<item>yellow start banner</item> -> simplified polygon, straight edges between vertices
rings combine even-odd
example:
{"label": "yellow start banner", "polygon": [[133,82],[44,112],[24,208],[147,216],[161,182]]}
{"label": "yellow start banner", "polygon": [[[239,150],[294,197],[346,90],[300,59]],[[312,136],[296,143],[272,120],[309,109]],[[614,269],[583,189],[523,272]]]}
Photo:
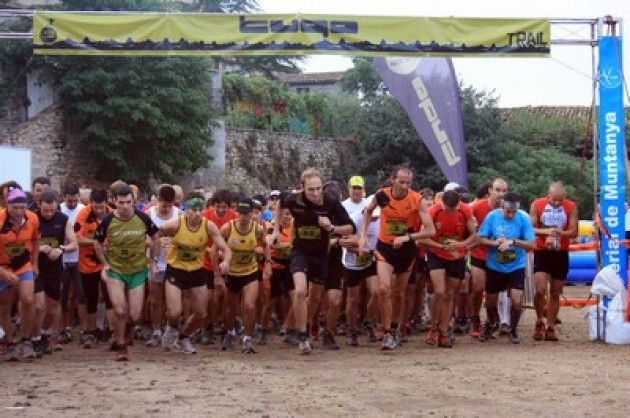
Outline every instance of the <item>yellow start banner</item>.
{"label": "yellow start banner", "polygon": [[399,56],[403,55],[424,56],[545,56],[550,54],[550,22],[546,19],[501,19],[327,15],[217,14],[122,13],[99,13],[93,12],[67,13],[36,11],[34,15],[33,42],[35,54],[68,55],[279,55],[322,54]]}

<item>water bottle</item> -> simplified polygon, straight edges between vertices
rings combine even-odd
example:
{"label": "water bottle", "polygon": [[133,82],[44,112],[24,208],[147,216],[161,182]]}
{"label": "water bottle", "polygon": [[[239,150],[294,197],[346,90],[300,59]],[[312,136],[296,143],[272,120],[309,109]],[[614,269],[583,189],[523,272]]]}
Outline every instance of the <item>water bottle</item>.
{"label": "water bottle", "polygon": [[559,250],[559,237],[557,236],[555,236],[552,243],[552,250],[556,250],[555,251]]}

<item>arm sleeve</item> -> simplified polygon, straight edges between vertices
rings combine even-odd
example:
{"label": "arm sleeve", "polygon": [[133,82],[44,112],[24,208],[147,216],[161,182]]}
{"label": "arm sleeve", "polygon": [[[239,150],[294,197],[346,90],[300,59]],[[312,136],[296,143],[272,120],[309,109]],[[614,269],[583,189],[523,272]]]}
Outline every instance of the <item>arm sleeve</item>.
{"label": "arm sleeve", "polygon": [[145,225],[147,229],[147,234],[151,237],[153,237],[159,230],[159,229],[152,220],[146,213],[136,210],[136,215],[142,220]]}
{"label": "arm sleeve", "polygon": [[105,242],[108,227],[110,223],[113,218],[113,214],[109,213],[111,214],[106,215],[101,222],[98,227],[95,234],[96,239],[101,243]]}

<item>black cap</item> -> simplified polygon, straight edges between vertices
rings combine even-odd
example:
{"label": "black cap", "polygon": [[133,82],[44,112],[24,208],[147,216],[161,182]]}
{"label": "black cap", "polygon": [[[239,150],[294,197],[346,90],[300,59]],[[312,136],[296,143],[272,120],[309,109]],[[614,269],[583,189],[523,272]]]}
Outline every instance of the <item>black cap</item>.
{"label": "black cap", "polygon": [[252,212],[254,205],[253,201],[251,198],[247,197],[241,197],[238,201],[236,207],[236,211],[241,214],[247,214]]}

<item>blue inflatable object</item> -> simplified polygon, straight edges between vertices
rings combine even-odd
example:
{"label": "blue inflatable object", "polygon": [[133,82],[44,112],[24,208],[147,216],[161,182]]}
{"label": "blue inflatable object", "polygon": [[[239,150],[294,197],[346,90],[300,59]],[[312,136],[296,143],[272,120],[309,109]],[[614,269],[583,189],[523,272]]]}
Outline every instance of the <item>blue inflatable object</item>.
{"label": "blue inflatable object", "polygon": [[598,271],[594,268],[592,269],[570,269],[566,281],[568,283],[578,284],[580,285],[592,283]]}
{"label": "blue inflatable object", "polygon": [[596,251],[577,251],[569,253],[569,270],[578,269],[596,269]]}

